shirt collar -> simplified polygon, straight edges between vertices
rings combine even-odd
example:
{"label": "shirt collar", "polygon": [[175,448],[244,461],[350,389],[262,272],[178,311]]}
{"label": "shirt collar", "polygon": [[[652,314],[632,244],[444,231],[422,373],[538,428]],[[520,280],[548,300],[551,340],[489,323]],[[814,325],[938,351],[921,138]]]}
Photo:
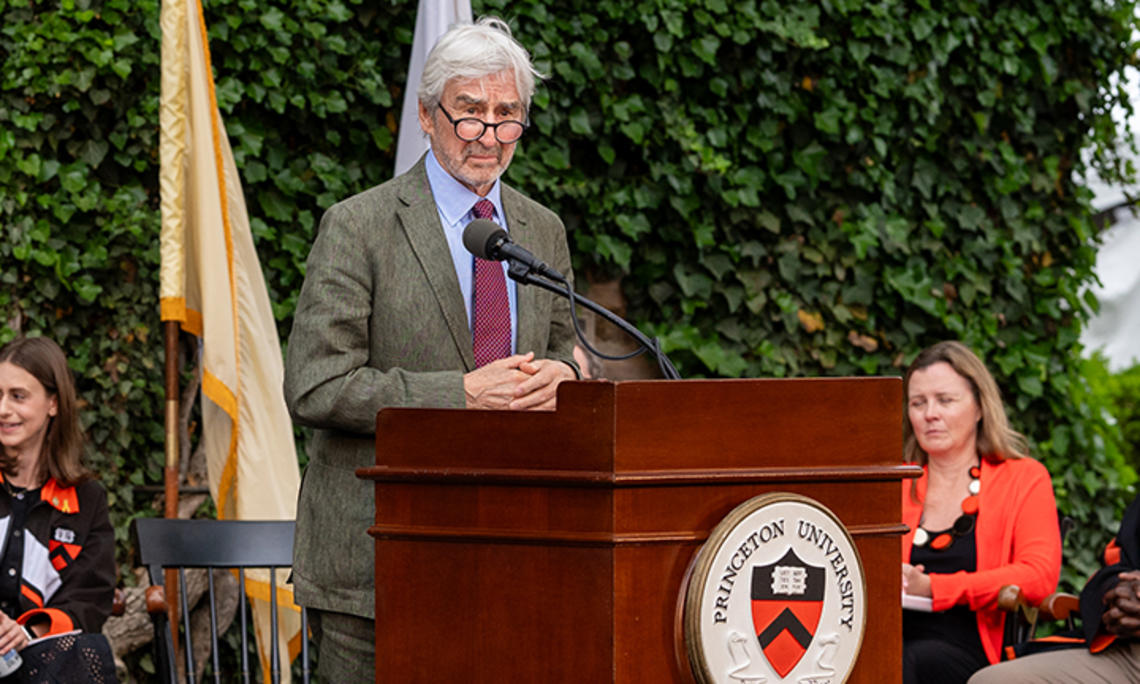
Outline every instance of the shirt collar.
{"label": "shirt collar", "polygon": [[77,495],[74,486],[66,487],[60,486],[54,478],[49,478],[47,482],[43,487],[41,491],[41,499],[49,503],[58,510],[64,513],[73,514],[79,512],[79,505]]}
{"label": "shirt collar", "polygon": [[485,198],[481,197],[462,184],[447,172],[437,160],[433,150],[429,150],[426,159],[425,166],[432,193],[439,211],[448,226],[459,225],[463,219],[469,215],[475,203],[481,199],[488,199],[494,206],[499,224],[506,228],[501,199],[501,182],[498,178]]}
{"label": "shirt collar", "polygon": [[[70,514],[79,513],[79,505],[76,491],[74,486],[65,487],[60,485],[53,477],[49,477],[47,481],[40,489],[40,499],[48,503],[61,512]],[[0,482],[4,481],[3,474],[0,472]]]}

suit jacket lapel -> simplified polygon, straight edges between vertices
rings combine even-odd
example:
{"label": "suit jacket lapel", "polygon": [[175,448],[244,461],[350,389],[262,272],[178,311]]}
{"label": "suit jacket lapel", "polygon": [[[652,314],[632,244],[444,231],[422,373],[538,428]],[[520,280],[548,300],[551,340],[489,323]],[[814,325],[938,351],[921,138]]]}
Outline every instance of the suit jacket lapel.
{"label": "suit jacket lapel", "polygon": [[[538,293],[535,286],[516,283],[517,303],[517,352],[522,353],[533,350],[540,356],[542,352],[539,348],[539,327],[537,307],[535,299]],[[513,192],[504,185],[502,189],[502,200],[512,241],[524,246],[534,246],[536,237],[528,216],[521,203],[517,202]]]}
{"label": "suit jacket lapel", "polygon": [[468,372],[475,367],[470,329],[468,325],[466,310],[450,251],[440,225],[438,211],[430,191],[423,158],[406,174],[398,195],[404,205],[397,213],[408,240],[430,284],[433,294],[441,309],[451,336]]}

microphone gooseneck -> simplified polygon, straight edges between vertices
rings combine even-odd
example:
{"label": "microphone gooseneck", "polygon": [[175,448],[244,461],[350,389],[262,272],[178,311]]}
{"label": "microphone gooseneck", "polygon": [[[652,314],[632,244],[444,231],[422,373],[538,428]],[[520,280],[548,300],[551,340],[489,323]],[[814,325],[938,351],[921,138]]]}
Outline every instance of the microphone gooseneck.
{"label": "microphone gooseneck", "polygon": [[[518,282],[539,287],[569,299],[573,327],[582,345],[592,353],[602,358],[619,360],[632,357],[648,351],[655,355],[663,376],[667,379],[680,379],[680,375],[662,349],[659,340],[649,338],[636,328],[612,312],[585,297],[574,292],[572,285],[562,274],[536,257],[531,252],[511,241],[510,237],[499,225],[488,219],[475,219],[468,224],[463,233],[463,244],[470,253],[482,259],[509,262],[508,276]],[[576,308],[579,304],[612,323],[638,341],[640,348],[623,356],[610,356],[599,351],[592,346],[580,328]]]}

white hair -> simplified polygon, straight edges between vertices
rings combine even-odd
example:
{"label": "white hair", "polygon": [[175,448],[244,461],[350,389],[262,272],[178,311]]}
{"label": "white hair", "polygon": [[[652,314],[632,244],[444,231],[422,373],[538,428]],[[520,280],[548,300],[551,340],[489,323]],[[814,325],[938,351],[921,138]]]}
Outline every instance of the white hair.
{"label": "white hair", "polygon": [[537,80],[544,77],[532,65],[529,54],[512,36],[509,26],[501,19],[494,17],[482,17],[474,24],[455,24],[439,39],[428,55],[417,94],[419,100],[430,112],[439,104],[446,84],[453,79],[475,79],[509,70],[513,72],[515,83],[525,109],[528,110]]}

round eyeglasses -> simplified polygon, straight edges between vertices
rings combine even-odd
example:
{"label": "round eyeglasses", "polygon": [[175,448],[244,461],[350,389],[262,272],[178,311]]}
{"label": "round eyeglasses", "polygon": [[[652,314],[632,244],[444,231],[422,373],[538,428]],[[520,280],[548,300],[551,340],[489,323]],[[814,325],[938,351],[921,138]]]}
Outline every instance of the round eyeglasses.
{"label": "round eyeglasses", "polygon": [[489,123],[477,118],[466,118],[454,119],[439,102],[438,107],[453,126],[457,137],[466,142],[473,142],[479,140],[484,134],[487,128],[493,129],[495,138],[499,143],[506,144],[514,143],[521,138],[530,124],[514,120],[507,120],[494,123]]}

